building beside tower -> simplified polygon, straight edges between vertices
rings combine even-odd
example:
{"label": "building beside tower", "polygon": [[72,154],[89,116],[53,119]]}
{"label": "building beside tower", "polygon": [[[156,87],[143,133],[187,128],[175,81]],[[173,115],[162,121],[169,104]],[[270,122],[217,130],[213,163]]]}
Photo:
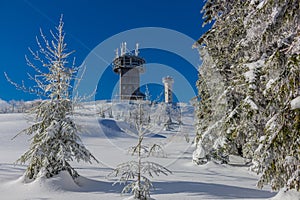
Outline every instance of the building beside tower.
{"label": "building beside tower", "polygon": [[145,96],[140,90],[140,73],[144,73],[145,69],[144,67],[145,61],[143,58],[139,57],[139,47],[137,43],[136,46],[134,53],[127,51],[126,42],[122,43],[121,42],[120,53],[118,48],[117,50],[116,48],[116,55],[114,60],[113,61],[113,71],[118,74],[119,74],[120,78],[119,83],[119,95],[121,100],[140,100],[145,98]]}
{"label": "building beside tower", "polygon": [[164,89],[165,103],[173,103],[172,87],[174,82],[174,79],[172,77],[168,76],[166,78],[165,76],[162,80],[162,81],[164,85]]}

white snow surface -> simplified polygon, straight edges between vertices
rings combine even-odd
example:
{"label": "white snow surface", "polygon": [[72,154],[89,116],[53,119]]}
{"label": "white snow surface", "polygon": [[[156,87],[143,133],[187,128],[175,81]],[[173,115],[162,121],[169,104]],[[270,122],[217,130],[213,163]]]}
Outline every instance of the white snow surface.
{"label": "white snow surface", "polygon": [[266,85],[266,90],[270,89],[272,85],[276,80],[272,79],[270,79]]}
{"label": "white snow surface", "polygon": [[[23,176],[26,166],[13,163],[28,149],[30,136],[22,135],[13,140],[11,140],[17,133],[29,125],[23,114],[0,114],[0,129],[1,133],[0,142],[0,189],[1,199],[6,200],[45,199],[50,200],[54,199],[71,200],[93,199],[110,200],[115,200],[132,199],[132,194],[119,195],[124,185],[112,185],[115,180],[107,179],[106,176],[119,164],[123,162],[136,159],[127,153],[127,149],[137,142],[133,134],[126,136],[124,129],[128,128],[125,122],[113,118],[105,119],[101,119],[96,115],[93,114],[93,107],[92,103],[88,108],[80,108],[77,113],[82,113],[75,118],[84,129],[81,135],[82,141],[100,162],[91,164],[87,163],[71,163],[81,175],[74,183],[68,173],[62,173],[50,179],[45,179],[41,178],[29,183],[25,181]],[[151,179],[155,188],[151,193],[152,198],[158,200],[166,200],[170,199],[174,200],[229,199],[249,199],[261,200],[271,199],[275,200],[279,199],[296,200],[300,199],[299,192],[280,192],[277,196],[267,187],[262,190],[256,189],[257,175],[248,171],[247,167],[241,166],[233,159],[231,165],[222,165],[213,163],[197,166],[192,163],[192,154],[195,147],[185,141],[184,135],[188,133],[191,140],[194,136],[193,119],[193,109],[187,105],[181,109],[184,114],[182,117],[183,126],[177,130],[165,131],[161,129],[154,129],[160,131],[156,133],[164,137],[146,137],[144,142],[149,143],[157,142],[164,145],[167,156],[166,158],[149,158],[151,161],[158,162],[172,171],[173,175],[155,177]]]}
{"label": "white snow surface", "polygon": [[246,66],[249,70],[250,71],[245,72],[244,75],[246,79],[250,84],[255,82],[256,78],[256,74],[255,74],[257,69],[261,67],[264,63],[264,61],[265,60],[261,59],[255,62],[245,64]]}
{"label": "white snow surface", "polygon": [[299,109],[300,107],[300,96],[297,97],[291,101],[291,108],[292,110]]}
{"label": "white snow surface", "polygon": [[252,99],[248,96],[247,96],[244,101],[248,104],[249,104],[252,110],[259,110],[258,106],[256,105]]}
{"label": "white snow surface", "polygon": [[199,145],[193,153],[193,160],[195,160],[199,158],[205,158],[206,153],[204,149],[201,144],[201,141],[199,141],[198,144]]}
{"label": "white snow surface", "polygon": [[282,189],[276,196],[271,199],[274,200],[289,200],[293,199],[294,200],[298,200],[300,199],[299,194],[300,193],[294,190],[289,191],[285,191]]}
{"label": "white snow surface", "polygon": [[265,0],[260,0],[260,2],[258,6],[257,5],[257,9],[261,9],[265,4],[267,1]]}

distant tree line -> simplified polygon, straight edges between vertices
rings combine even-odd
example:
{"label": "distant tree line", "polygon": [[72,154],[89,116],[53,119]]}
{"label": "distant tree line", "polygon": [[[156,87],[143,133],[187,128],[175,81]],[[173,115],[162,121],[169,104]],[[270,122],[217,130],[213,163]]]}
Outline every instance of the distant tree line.
{"label": "distant tree line", "polygon": [[41,103],[42,100],[27,101],[21,100],[13,100],[7,101],[1,100],[0,107],[0,112],[1,114],[6,113],[23,113],[28,111],[32,108],[40,103]]}

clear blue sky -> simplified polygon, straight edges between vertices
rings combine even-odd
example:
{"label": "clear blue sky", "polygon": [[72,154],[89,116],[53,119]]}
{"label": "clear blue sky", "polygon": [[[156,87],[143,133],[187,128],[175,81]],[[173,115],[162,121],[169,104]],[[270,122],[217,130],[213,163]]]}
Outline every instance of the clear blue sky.
{"label": "clear blue sky", "polygon": [[[75,55],[77,64],[81,64],[88,54],[93,49],[100,43],[110,37],[123,31],[135,28],[144,27],[161,27],[176,30],[196,40],[209,28],[202,28],[202,16],[200,12],[203,5],[202,0],[190,0],[186,1],[180,0],[153,0],[149,1],[139,0],[130,0],[126,1],[116,0],[66,0],[62,1],[56,0],[2,0],[0,3],[0,25],[1,29],[0,36],[0,98],[6,100],[31,100],[38,97],[17,90],[7,82],[4,76],[4,71],[15,81],[27,80],[27,72],[29,68],[25,62],[24,55],[29,53],[27,47],[36,47],[35,36],[39,34],[39,29],[42,28],[45,32],[57,25],[60,15],[64,15],[65,29],[67,40],[68,48],[76,50]],[[194,86],[197,76],[193,71],[184,70],[183,66],[178,66],[179,61],[175,59],[168,59],[168,54],[160,53],[150,57],[144,52],[147,61],[152,60],[159,63],[166,63],[180,69]],[[112,78],[117,79],[116,75]],[[168,62],[165,60],[173,60]]]}

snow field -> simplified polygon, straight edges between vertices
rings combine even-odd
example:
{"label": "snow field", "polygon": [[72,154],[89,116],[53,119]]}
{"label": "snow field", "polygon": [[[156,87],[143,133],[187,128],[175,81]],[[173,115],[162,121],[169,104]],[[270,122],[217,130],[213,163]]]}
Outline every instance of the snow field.
{"label": "snow field", "polygon": [[[33,182],[24,184],[24,179],[23,174],[27,166],[18,165],[14,165],[14,161],[28,148],[30,136],[21,135],[13,140],[11,140],[19,131],[28,126],[28,123],[23,114],[0,114],[0,120],[1,133],[0,142],[0,148],[1,152],[0,157],[0,187],[1,199],[70,199],[74,200],[91,199],[106,199],[113,200],[130,199],[132,195],[128,194],[120,195],[123,185],[112,185],[116,179],[106,177],[117,165],[123,162],[136,159],[127,152],[128,148],[137,142],[135,137],[122,131],[123,129],[128,128],[126,123],[113,119],[100,119],[84,108],[80,112],[85,114],[76,117],[84,130],[81,135],[82,141],[100,162],[91,164],[87,163],[71,163],[81,176],[77,180],[75,185],[68,173],[62,173],[50,179],[39,179]],[[194,136],[193,123],[193,116],[192,109],[186,108],[184,117],[182,118],[184,126],[178,132],[174,131],[161,131],[159,134],[166,137],[147,137],[145,143],[150,143],[154,142],[164,144],[167,158],[149,158],[150,160],[158,163],[166,167],[174,173],[168,176],[162,175],[151,179],[155,188],[151,193],[151,197],[158,200],[211,199],[270,199],[277,193],[272,193],[266,190],[258,190],[255,186],[258,178],[256,174],[249,172],[247,167],[239,167],[239,158],[233,158],[235,165],[221,165],[213,163],[208,163],[199,167],[191,163],[194,148],[191,144],[186,142],[184,135],[187,131],[191,140]],[[290,193],[291,199],[298,199],[298,193],[294,194]]]}

